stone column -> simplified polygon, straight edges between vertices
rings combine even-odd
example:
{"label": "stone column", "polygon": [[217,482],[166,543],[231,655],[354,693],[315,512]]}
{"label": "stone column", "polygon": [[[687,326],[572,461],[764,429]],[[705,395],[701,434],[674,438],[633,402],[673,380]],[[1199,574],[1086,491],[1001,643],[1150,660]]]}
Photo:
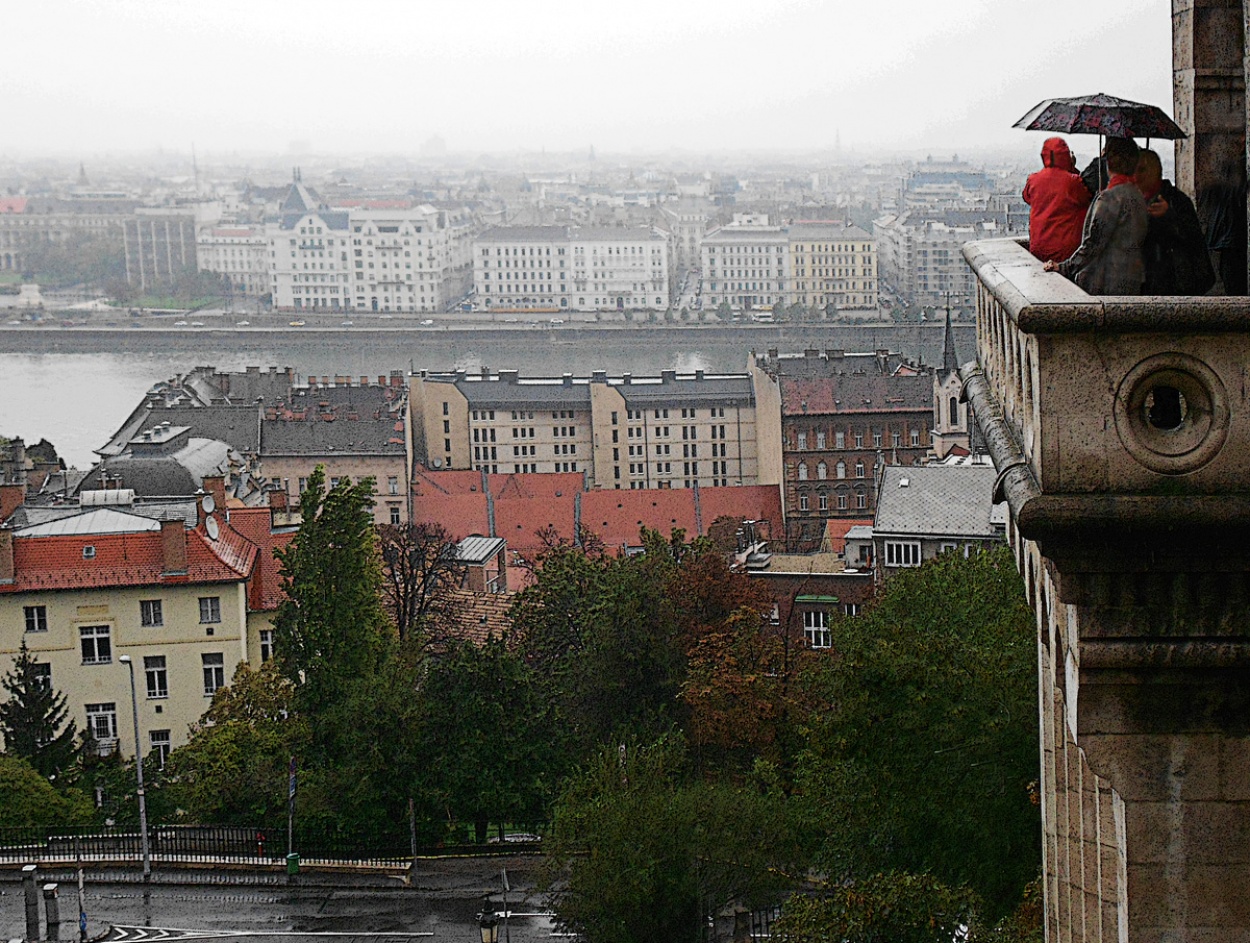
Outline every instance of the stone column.
{"label": "stone column", "polygon": [[1208,184],[1226,175],[1229,163],[1245,162],[1246,95],[1246,69],[1244,44],[1245,16],[1242,0],[1173,0],[1173,66],[1174,118],[1189,137],[1176,143],[1176,185],[1194,198],[1200,197]]}

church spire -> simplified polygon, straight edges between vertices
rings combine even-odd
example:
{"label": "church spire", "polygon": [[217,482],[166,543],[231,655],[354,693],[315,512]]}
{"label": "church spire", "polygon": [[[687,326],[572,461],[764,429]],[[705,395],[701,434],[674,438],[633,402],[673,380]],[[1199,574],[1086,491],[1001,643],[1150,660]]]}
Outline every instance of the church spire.
{"label": "church spire", "polygon": [[946,316],[944,332],[943,361],[943,373],[948,374],[958,370],[959,365],[954,343],[954,339],[951,324],[951,312],[948,300],[946,311]]}

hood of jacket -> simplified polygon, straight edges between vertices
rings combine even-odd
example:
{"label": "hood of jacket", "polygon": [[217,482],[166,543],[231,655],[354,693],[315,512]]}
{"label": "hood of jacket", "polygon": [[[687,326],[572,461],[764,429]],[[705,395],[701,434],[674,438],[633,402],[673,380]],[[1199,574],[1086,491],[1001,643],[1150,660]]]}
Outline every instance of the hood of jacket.
{"label": "hood of jacket", "polygon": [[1055,167],[1066,171],[1076,173],[1075,161],[1066,142],[1060,137],[1051,137],[1044,142],[1041,153],[1043,167]]}

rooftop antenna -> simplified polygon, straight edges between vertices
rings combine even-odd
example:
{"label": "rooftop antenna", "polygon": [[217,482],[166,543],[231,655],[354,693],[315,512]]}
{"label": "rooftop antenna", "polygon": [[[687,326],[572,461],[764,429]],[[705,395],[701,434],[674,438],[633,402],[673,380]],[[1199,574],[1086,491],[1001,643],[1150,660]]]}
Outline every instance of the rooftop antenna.
{"label": "rooftop antenna", "polygon": [[194,142],[192,142],[191,147],[192,152],[193,174],[193,180],[195,191],[198,195],[199,191],[198,170],[198,164]]}

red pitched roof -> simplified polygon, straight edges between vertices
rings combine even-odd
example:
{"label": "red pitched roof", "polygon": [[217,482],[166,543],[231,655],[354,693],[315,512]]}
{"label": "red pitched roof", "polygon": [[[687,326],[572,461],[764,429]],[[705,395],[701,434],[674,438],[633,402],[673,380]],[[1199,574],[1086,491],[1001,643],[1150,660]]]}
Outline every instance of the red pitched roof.
{"label": "red pitched roof", "polygon": [[[718,518],[727,516],[742,520],[764,521],[769,523],[772,536],[779,538],[783,535],[783,518],[781,488],[777,485],[752,485],[748,486],[700,488],[700,505],[702,526],[704,535]],[[766,531],[760,535],[767,537],[771,535]]]}
{"label": "red pitched roof", "polygon": [[832,519],[826,522],[826,538],[828,542],[828,549],[835,553],[841,554],[845,552],[846,540],[846,535],[853,526],[872,526],[874,520],[869,519]]}
{"label": "red pitched roof", "polygon": [[0,214],[19,214],[24,213],[27,205],[27,198],[23,197],[0,197]]}
{"label": "red pitched roof", "polygon": [[254,611],[274,611],[283,597],[280,587],[280,565],[274,555],[274,550],[287,546],[295,535],[293,528],[275,532],[272,528],[272,516],[269,507],[253,508],[231,508],[229,512],[230,525],[258,548],[255,565],[249,587],[249,608]]}
{"label": "red pitched roof", "polygon": [[590,492],[582,497],[582,522],[585,527],[599,536],[609,548],[636,546],[640,545],[640,531],[642,527],[657,531],[666,537],[676,528],[686,530],[687,538],[697,535],[694,496],[694,491],[689,489],[651,489],[647,490],[606,490]]}
{"label": "red pitched roof", "polygon": [[896,376],[864,375],[851,373],[819,378],[796,378],[784,377],[780,380],[783,416],[798,416],[810,414],[843,414],[929,411],[932,407],[932,379],[927,376]]}
{"label": "red pitched roof", "polygon": [[494,474],[488,476],[488,487],[496,500],[511,498],[557,498],[582,491],[584,487],[585,478],[579,471],[569,473],[526,473]]}
{"label": "red pitched roof", "polygon": [[[203,584],[239,581],[248,577],[256,560],[256,547],[228,526],[223,526],[219,541],[210,541],[200,530],[186,531],[187,574],[166,576],[160,531],[132,533],[30,537],[14,536],[15,579],[12,584],[0,585],[0,593],[148,585]],[[93,557],[84,559],[84,547],[93,547]]]}
{"label": "red pitched roof", "polygon": [[576,497],[580,489],[562,492],[558,498],[554,493],[548,496],[538,495],[530,497],[505,497],[494,501],[496,535],[504,539],[510,549],[526,554],[542,549],[544,544],[537,534],[550,526],[562,537],[572,539],[575,534],[575,511]]}
{"label": "red pitched roof", "polygon": [[412,518],[413,522],[430,522],[441,524],[456,541],[474,535],[490,536],[487,495],[480,493],[474,494],[458,494],[426,493],[414,496]]}
{"label": "red pitched roof", "polygon": [[412,478],[412,490],[415,496],[482,493],[482,477],[480,472],[473,470],[457,470],[435,471],[418,464],[414,468]]}

